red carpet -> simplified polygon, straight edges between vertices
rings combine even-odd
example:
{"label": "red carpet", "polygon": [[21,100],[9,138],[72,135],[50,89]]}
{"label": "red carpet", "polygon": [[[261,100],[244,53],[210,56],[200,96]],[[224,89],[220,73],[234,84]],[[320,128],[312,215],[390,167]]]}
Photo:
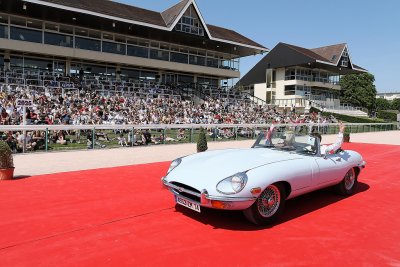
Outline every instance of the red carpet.
{"label": "red carpet", "polygon": [[259,228],[248,223],[240,212],[225,212],[208,210],[200,214],[176,206],[169,191],[161,189],[160,180],[170,163],[160,163],[38,176],[17,180],[0,182],[0,266],[131,266],[202,265],[215,266],[238,265],[242,266],[313,265],[400,266],[400,163],[400,146],[357,144],[349,143],[346,148],[359,151],[367,161],[367,167],[359,177],[360,185],[358,194],[348,198],[339,197],[327,189],[288,201],[284,219],[270,228]]}

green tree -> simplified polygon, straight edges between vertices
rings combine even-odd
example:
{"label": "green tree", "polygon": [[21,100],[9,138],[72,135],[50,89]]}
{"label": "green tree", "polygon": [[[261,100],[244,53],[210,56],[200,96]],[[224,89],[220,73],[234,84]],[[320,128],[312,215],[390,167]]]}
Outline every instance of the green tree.
{"label": "green tree", "polygon": [[397,98],[391,101],[391,105],[390,109],[400,111],[400,98]]}
{"label": "green tree", "polygon": [[350,104],[356,107],[362,107],[368,109],[369,115],[375,109],[376,105],[376,94],[377,92],[374,83],[375,80],[373,75],[369,73],[364,73],[362,74],[352,74],[346,75],[341,78],[340,83],[341,87],[344,91],[341,102]]}
{"label": "green tree", "polygon": [[379,110],[387,110],[391,109],[391,102],[386,99],[382,98],[377,98],[376,101],[376,109]]}

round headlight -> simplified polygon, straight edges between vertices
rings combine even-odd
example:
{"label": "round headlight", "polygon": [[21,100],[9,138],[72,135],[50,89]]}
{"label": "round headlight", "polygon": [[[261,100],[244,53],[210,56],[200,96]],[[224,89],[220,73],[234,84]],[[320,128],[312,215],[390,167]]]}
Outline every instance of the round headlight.
{"label": "round headlight", "polygon": [[178,166],[181,162],[182,161],[181,158],[177,158],[179,159],[175,159],[174,162],[173,160],[167,172],[167,174],[169,173]]}
{"label": "round headlight", "polygon": [[223,194],[234,194],[240,192],[245,186],[247,182],[247,177],[246,173],[238,173],[234,175],[233,175],[222,180],[217,184],[217,191]]}

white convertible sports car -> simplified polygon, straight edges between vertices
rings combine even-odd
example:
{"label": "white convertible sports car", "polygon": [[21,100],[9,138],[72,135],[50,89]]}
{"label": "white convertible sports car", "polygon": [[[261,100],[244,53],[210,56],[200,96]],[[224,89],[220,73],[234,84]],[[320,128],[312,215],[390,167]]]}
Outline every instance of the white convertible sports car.
{"label": "white convertible sports car", "polygon": [[271,223],[281,214],[286,200],[312,191],[331,186],[335,186],[339,193],[345,195],[352,195],[356,189],[358,176],[365,163],[361,155],[354,151],[340,149],[333,154],[321,155],[319,139],[312,136],[290,134],[290,144],[286,133],[277,131],[272,136],[262,132],[251,149],[226,149],[199,153],[177,159],[172,162],[166,176],[162,178],[162,183],[173,193],[177,203],[200,213],[203,207],[218,209],[235,210],[243,210],[247,219],[256,224],[262,225]]}

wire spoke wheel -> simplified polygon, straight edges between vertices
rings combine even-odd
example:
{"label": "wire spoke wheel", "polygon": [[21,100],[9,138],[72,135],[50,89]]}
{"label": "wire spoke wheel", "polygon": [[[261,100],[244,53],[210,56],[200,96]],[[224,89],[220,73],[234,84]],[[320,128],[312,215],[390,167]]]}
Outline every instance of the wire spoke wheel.
{"label": "wire spoke wheel", "polygon": [[257,207],[259,212],[262,217],[268,218],[272,216],[276,213],[279,208],[281,201],[281,196],[280,191],[278,187],[274,185],[270,185],[264,190],[257,200]]}
{"label": "wire spoke wheel", "polygon": [[355,183],[355,179],[356,177],[354,171],[354,169],[350,169],[352,170],[349,170],[346,174],[344,178],[344,183],[346,191],[347,190],[351,190]]}

